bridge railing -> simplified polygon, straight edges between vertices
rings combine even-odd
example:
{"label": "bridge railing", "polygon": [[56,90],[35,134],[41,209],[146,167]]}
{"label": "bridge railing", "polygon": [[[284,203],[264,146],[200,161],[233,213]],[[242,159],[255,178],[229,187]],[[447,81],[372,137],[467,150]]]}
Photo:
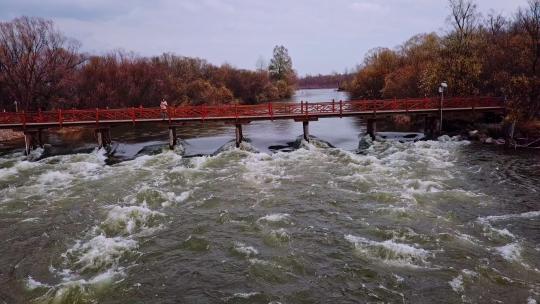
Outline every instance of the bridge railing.
{"label": "bridge railing", "polygon": [[[168,107],[166,119],[225,119],[257,117],[270,118],[282,116],[314,116],[318,115],[341,114],[389,112],[426,111],[440,109],[440,100],[436,98],[417,98],[415,99],[362,100],[323,102],[311,103],[307,102],[295,103],[272,103],[253,105],[213,105]],[[13,125],[40,124],[89,123],[148,120],[162,119],[164,115],[159,108],[132,107],[119,109],[89,109],[79,110],[75,109],[31,112],[0,113],[0,125]],[[500,98],[484,97],[475,97],[471,98],[453,98],[444,100],[443,109],[470,109],[486,107],[504,107],[504,100]]]}

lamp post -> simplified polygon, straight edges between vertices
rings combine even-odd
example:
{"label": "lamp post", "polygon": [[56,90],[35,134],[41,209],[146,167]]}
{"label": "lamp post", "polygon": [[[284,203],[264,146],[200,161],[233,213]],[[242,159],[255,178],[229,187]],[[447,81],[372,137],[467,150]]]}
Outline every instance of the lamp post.
{"label": "lamp post", "polygon": [[18,102],[16,99],[14,102],[15,108],[15,112],[18,112]]}
{"label": "lamp post", "polygon": [[442,134],[443,124],[443,107],[444,95],[444,91],[447,90],[448,86],[449,85],[445,82],[442,82],[439,87],[439,93],[441,94],[440,103],[440,116],[439,129],[439,133]]}

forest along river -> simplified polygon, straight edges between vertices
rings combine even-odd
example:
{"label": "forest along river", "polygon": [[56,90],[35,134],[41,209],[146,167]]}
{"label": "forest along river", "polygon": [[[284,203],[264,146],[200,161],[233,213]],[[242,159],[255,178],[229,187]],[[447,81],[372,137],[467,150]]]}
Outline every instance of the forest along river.
{"label": "forest along river", "polygon": [[[376,142],[361,152],[356,151],[364,126],[360,119],[324,119],[310,124],[312,134],[321,138],[308,143],[300,141],[301,124],[290,121],[254,122],[243,131],[251,141],[238,150],[230,146],[211,154],[232,139],[233,126],[196,125],[180,130],[186,150],[169,151],[165,146],[166,130],[153,130],[140,127],[113,130],[113,138],[119,142],[116,159],[108,159],[102,150],[50,156],[37,161],[26,161],[20,151],[5,150],[0,157],[0,303],[338,303],[369,302],[412,303],[445,303],[474,302],[536,303],[540,298],[540,154],[504,150],[444,137],[436,141],[404,142]],[[343,94],[327,90],[300,91],[295,98],[311,101],[346,98]],[[82,151],[94,143],[88,141],[83,145],[70,147],[74,151]],[[54,136],[48,139],[61,151]]]}

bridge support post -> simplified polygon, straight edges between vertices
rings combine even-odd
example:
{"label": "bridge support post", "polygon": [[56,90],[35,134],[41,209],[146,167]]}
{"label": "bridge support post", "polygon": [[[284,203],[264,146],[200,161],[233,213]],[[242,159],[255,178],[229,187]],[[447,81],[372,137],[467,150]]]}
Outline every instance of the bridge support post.
{"label": "bridge support post", "polygon": [[39,147],[43,147],[44,145],[43,138],[43,134],[42,129],[38,129],[37,134],[37,142],[39,146]]}
{"label": "bridge support post", "polygon": [[424,132],[425,136],[429,139],[431,139],[435,138],[438,133],[439,135],[440,122],[438,118],[430,116],[426,116],[425,118],[424,127]]}
{"label": "bridge support post", "polygon": [[108,148],[111,144],[112,142],[110,132],[110,128],[96,128],[95,131],[98,147],[99,149],[104,148]]}
{"label": "bridge support post", "polygon": [[433,118],[429,116],[425,116],[424,119],[424,134],[426,138],[431,139],[433,136]]}
{"label": "bridge support post", "polygon": [[516,122],[515,121],[511,122],[505,120],[503,124],[503,128],[505,143],[505,148],[510,148],[512,144],[514,136]]}
{"label": "bridge support post", "polygon": [[25,130],[24,132],[25,148],[25,155],[29,155],[31,151],[38,147],[43,147],[43,142],[42,129],[38,129],[36,130]]}
{"label": "bridge support post", "polygon": [[237,148],[239,148],[241,143],[243,140],[242,124],[235,124],[236,134],[236,138],[235,143]]}
{"label": "bridge support post", "polygon": [[376,128],[376,119],[368,119],[367,122],[367,129],[366,133],[374,140],[375,140]]}
{"label": "bridge support post", "polygon": [[177,143],[177,138],[176,127],[172,126],[170,126],[169,129],[169,148],[173,151]]}
{"label": "bridge support post", "polygon": [[305,141],[309,142],[310,138],[309,137],[309,120],[308,122],[307,120],[302,122],[303,126],[303,137]]}
{"label": "bridge support post", "polygon": [[24,133],[25,147],[25,155],[29,155],[31,151],[33,148],[33,134],[25,131]]}
{"label": "bridge support post", "polygon": [[442,120],[436,117],[435,116],[433,120],[434,128],[433,126],[434,132],[433,130],[434,135],[433,136],[434,138],[439,136],[443,135]]}

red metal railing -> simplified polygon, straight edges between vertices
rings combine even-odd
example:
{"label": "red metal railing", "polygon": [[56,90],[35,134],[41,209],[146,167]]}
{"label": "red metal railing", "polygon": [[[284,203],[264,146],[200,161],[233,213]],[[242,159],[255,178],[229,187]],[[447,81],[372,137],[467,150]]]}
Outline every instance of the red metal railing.
{"label": "red metal railing", "polygon": [[[440,109],[440,100],[436,98],[420,98],[416,99],[366,100],[339,101],[311,103],[307,102],[295,103],[271,103],[255,105],[242,105],[190,106],[168,107],[166,119],[170,121],[177,120],[223,120],[247,118],[267,119],[309,116],[313,117],[322,116],[336,116],[375,113],[406,113],[410,111],[436,111]],[[77,109],[31,112],[6,112],[0,113],[0,126],[23,126],[40,124],[51,125],[105,123],[146,121],[151,120],[161,120],[163,116],[162,111],[158,108],[131,107],[118,109],[93,109],[75,110]],[[470,97],[468,98],[451,98],[444,101],[443,110],[469,109],[468,110],[492,108],[504,109],[504,100],[500,98],[484,97]]]}

